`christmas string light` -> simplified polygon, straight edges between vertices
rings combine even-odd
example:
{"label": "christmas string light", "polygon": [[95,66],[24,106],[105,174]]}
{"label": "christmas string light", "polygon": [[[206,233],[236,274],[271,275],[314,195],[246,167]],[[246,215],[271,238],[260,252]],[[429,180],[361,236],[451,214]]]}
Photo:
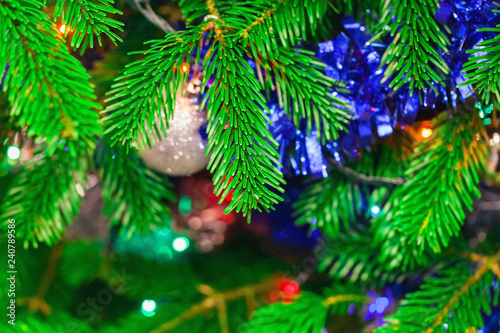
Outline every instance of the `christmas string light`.
{"label": "christmas string light", "polygon": [[433,133],[432,129],[431,129],[427,127],[421,127],[420,129],[420,133],[423,138],[429,138],[432,134]]}
{"label": "christmas string light", "polygon": [[173,240],[172,246],[174,249],[174,250],[178,252],[182,252],[186,250],[189,246],[189,240],[185,237],[179,237]]}
{"label": "christmas string light", "polygon": [[10,160],[17,161],[19,158],[21,154],[20,148],[18,146],[12,145],[8,147],[7,152],[7,156]]}
{"label": "christmas string light", "polygon": [[144,300],[142,304],[141,311],[145,316],[150,317],[154,315],[155,315],[156,303],[154,300]]}
{"label": "christmas string light", "polygon": [[380,212],[380,207],[376,205],[374,205],[373,207],[372,205],[370,212],[371,212],[371,216],[373,217],[377,216]]}

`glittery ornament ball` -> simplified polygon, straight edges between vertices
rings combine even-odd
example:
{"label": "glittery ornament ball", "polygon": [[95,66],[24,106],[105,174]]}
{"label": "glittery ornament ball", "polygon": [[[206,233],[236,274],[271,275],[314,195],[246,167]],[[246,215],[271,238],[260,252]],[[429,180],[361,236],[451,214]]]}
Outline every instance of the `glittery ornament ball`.
{"label": "glittery ornament ball", "polygon": [[205,168],[210,157],[205,156],[206,146],[206,142],[201,135],[200,131],[200,127],[206,123],[206,112],[199,112],[199,105],[192,103],[187,97],[178,97],[176,107],[174,111],[173,118],[169,122],[169,128],[166,132],[166,138],[162,134],[158,143],[158,138],[154,134],[155,144],[150,148],[146,147],[145,151],[140,150],[140,155],[148,167],[171,176],[188,176]]}

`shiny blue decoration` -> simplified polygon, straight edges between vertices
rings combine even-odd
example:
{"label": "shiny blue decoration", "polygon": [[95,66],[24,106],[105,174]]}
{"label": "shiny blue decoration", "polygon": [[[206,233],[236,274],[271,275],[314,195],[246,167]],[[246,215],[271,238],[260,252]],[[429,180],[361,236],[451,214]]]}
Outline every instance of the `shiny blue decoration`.
{"label": "shiny blue decoration", "polygon": [[348,127],[349,132],[343,135],[339,140],[340,151],[349,158],[357,158],[359,150],[370,145],[375,137],[384,137],[392,134],[395,124],[412,124],[415,118],[420,105],[418,96],[410,97],[408,89],[401,89],[396,96],[390,96],[391,90],[387,83],[382,83],[383,75],[383,68],[380,68],[380,61],[386,46],[381,44],[369,43],[371,36],[366,32],[366,28],[357,22],[351,17],[343,17],[342,22],[347,34],[342,33],[333,40],[319,44],[318,56],[327,66],[325,70],[326,75],[346,83],[349,93],[338,97],[342,98],[350,104],[355,112],[353,121]]}
{"label": "shiny blue decoration", "polygon": [[440,5],[440,9],[435,13],[435,18],[447,24],[451,31],[451,50],[458,51],[471,48],[482,40],[496,37],[492,32],[477,31],[477,29],[494,26],[499,23],[499,15],[492,10],[499,8],[490,0],[444,0]]}
{"label": "shiny blue decoration", "polygon": [[332,40],[318,44],[318,57],[327,65],[325,72],[327,76],[346,83],[349,94],[338,96],[350,103],[355,112],[353,122],[348,126],[349,133],[343,135],[339,140],[339,149],[332,150],[333,146],[327,147],[333,154],[340,151],[349,158],[356,158],[359,150],[370,145],[378,137],[384,137],[392,134],[395,126],[413,123],[419,110],[425,108],[456,108],[458,98],[463,102],[472,92],[472,86],[456,87],[465,80],[462,69],[469,56],[465,51],[483,40],[492,38],[491,32],[480,32],[478,28],[495,26],[500,23],[500,15],[491,11],[495,6],[492,0],[446,0],[440,3],[440,8],[435,14],[436,19],[445,23],[451,30],[451,45],[448,52],[438,50],[450,67],[450,74],[445,80],[445,87],[438,85],[410,96],[408,87],[403,87],[395,93],[388,86],[389,80],[382,82],[384,69],[381,65],[380,60],[390,40],[388,36],[385,44],[369,43],[371,35],[367,33],[366,28],[351,17],[343,17],[342,22],[345,31]]}
{"label": "shiny blue decoration", "polygon": [[389,305],[389,299],[386,297],[380,296],[382,297],[377,297],[375,300],[376,311],[378,314],[382,314],[386,311],[385,310]]}
{"label": "shiny blue decoration", "polygon": [[472,86],[467,86],[454,88],[459,84],[465,81],[464,73],[462,73],[463,64],[468,60],[469,56],[465,50],[474,48],[475,45],[483,40],[495,37],[493,33],[489,31],[478,31],[478,29],[495,26],[500,23],[500,15],[492,11],[498,7],[490,0],[445,0],[440,4],[440,8],[435,14],[436,19],[443,22],[450,28],[451,32],[450,40],[451,44],[448,53],[443,54],[443,57],[450,67],[450,76],[446,84],[452,87],[451,102],[455,108],[457,98],[463,100],[471,94],[472,90]]}
{"label": "shiny blue decoration", "polygon": [[314,126],[308,136],[307,133],[307,125],[305,121],[302,121],[296,130],[293,121],[289,119],[284,110],[280,109],[276,104],[271,104],[269,107],[271,111],[270,118],[272,125],[269,129],[275,140],[279,143],[280,163],[283,166],[282,171],[285,173],[291,173],[297,176],[310,174],[314,177],[327,177],[327,163],[322,151],[322,147],[318,139],[318,134]]}
{"label": "shiny blue decoration", "polygon": [[388,36],[384,44],[370,43],[371,36],[365,27],[349,16],[342,18],[343,32],[331,40],[318,44],[318,57],[326,64],[325,75],[345,83],[349,93],[345,94],[333,93],[351,105],[354,112],[354,120],[347,126],[347,130],[336,142],[329,142],[322,148],[317,139],[315,129],[308,137],[302,122],[296,131],[293,123],[275,104],[271,105],[271,120],[274,125],[270,129],[275,139],[280,145],[280,161],[284,167],[282,171],[300,175],[326,176],[327,166],[323,152],[328,151],[338,163],[344,163],[344,158],[353,159],[359,157],[360,151],[372,144],[375,139],[391,135],[397,125],[412,125],[419,110],[430,108],[446,109],[456,107],[458,100],[464,101],[472,92],[472,86],[456,87],[466,79],[462,69],[469,56],[465,51],[483,40],[493,38],[492,33],[477,31],[478,28],[495,26],[500,23],[500,15],[491,11],[495,6],[492,0],[444,0],[435,14],[436,19],[446,24],[451,29],[449,51],[437,50],[450,67],[450,75],[445,78],[444,86],[440,85],[417,92],[411,96],[407,85],[395,92],[387,86],[390,80],[382,82],[384,70],[380,60],[391,40]]}

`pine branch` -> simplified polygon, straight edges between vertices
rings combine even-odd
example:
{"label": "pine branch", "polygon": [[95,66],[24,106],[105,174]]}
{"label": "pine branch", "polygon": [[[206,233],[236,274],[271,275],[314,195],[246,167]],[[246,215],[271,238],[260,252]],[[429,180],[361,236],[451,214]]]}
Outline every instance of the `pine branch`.
{"label": "pine branch", "polygon": [[[61,260],[58,267],[59,275],[63,281],[74,287],[78,287],[95,277],[103,261],[99,252],[100,248],[99,244],[95,243],[79,242],[73,242],[69,243],[64,243]],[[85,257],[85,261],[81,259]],[[74,264],[78,262],[78,266]]]}
{"label": "pine branch", "polygon": [[396,313],[386,319],[387,324],[375,332],[380,333],[398,331],[411,333],[422,332],[428,333],[445,331],[443,324],[447,324],[448,332],[462,332],[471,327],[479,328],[484,326],[481,312],[491,313],[491,303],[497,304],[497,297],[493,297],[492,286],[494,275],[490,271],[494,266],[498,266],[500,255],[496,254],[495,256],[489,257],[479,263],[476,270],[472,270],[468,263],[460,262],[448,268],[443,269],[438,272],[438,276],[427,278],[419,291],[409,294]]}
{"label": "pine branch", "polygon": [[374,242],[372,234],[363,231],[348,233],[334,239],[328,239],[316,252],[316,256],[319,262],[318,269],[319,272],[327,272],[329,277],[336,280],[346,280],[351,283],[359,283],[373,287],[381,287],[387,284],[395,282],[401,282],[411,274],[413,270],[405,269],[395,261],[388,260],[380,256],[382,250],[378,244]]}
{"label": "pine branch", "polygon": [[[18,119],[14,117],[9,116],[11,108],[8,99],[7,94],[1,91],[0,92],[0,138],[7,138],[0,141],[0,160],[5,160],[8,146],[13,142],[12,134],[22,132],[22,127],[18,126]],[[18,146],[22,146],[24,136],[20,135],[18,137],[21,139]],[[10,136],[11,140],[8,139]]]}
{"label": "pine branch", "polygon": [[[326,66],[317,59],[313,57],[314,53],[309,51],[297,49],[287,49],[279,46],[279,57],[275,59],[268,59],[273,75],[280,104],[298,128],[301,118],[307,119],[307,126],[309,134],[314,124],[322,141],[337,139],[340,131],[344,131],[346,125],[351,118],[350,106],[335,95],[339,92],[346,91],[342,83],[328,77],[324,73],[323,68]],[[266,69],[266,80],[272,76]],[[328,90],[337,90],[334,94]],[[266,86],[274,87],[273,83]],[[261,63],[259,58],[256,63]]]}
{"label": "pine branch", "polygon": [[429,249],[435,252],[440,252],[442,247],[447,247],[451,238],[457,235],[465,218],[464,207],[471,211],[474,198],[479,197],[480,193],[477,187],[479,183],[479,176],[485,169],[485,161],[487,150],[484,129],[476,115],[469,115],[457,116],[441,125],[437,125],[447,115],[445,113],[434,122],[435,129],[433,137],[417,147],[410,161],[410,167],[406,172],[409,180],[399,188],[394,191],[388,204],[377,218],[391,230],[399,232],[399,237],[407,238],[407,245],[414,244],[421,252],[425,249]]}
{"label": "pine branch", "polygon": [[137,154],[131,151],[127,153],[124,147],[112,149],[108,147],[100,152],[97,157],[102,181],[102,194],[105,205],[104,214],[109,216],[111,225],[120,225],[120,232],[125,233],[129,237],[136,232],[142,233],[150,232],[152,226],[168,226],[171,220],[171,213],[165,201],[175,201],[175,196],[172,190],[172,186],[164,175],[162,178],[146,167]]}
{"label": "pine branch", "polygon": [[[278,167],[276,144],[266,127],[269,120],[265,114],[268,109],[260,91],[263,86],[255,79],[251,68],[244,57],[254,46],[237,33],[249,23],[250,12],[269,7],[269,1],[260,1],[244,6],[233,1],[208,1],[181,2],[190,23],[204,18],[200,25],[181,33],[167,35],[165,40],[155,42],[145,58],[130,65],[129,69],[119,79],[112,92],[111,104],[106,110],[108,116],[104,119],[109,125],[106,132],[114,144],[125,144],[131,148],[135,139],[142,148],[144,141],[151,146],[150,133],[165,132],[174,107],[175,95],[187,75],[178,71],[185,60],[188,69],[190,56],[196,50],[196,64],[198,64],[204,37],[211,45],[204,60],[204,84],[210,86],[204,102],[208,104],[209,142],[207,151],[212,154],[208,169],[214,173],[215,193],[225,198],[234,189],[233,199],[226,212],[233,210],[240,211],[249,218],[253,209],[268,211],[276,203],[282,199],[274,191],[282,192],[283,179]],[[327,91],[339,83],[325,76],[322,72],[323,65],[304,51],[290,50],[280,47],[284,56],[275,60],[258,55],[261,63],[270,61],[280,76],[278,85],[286,99],[285,104],[298,123],[300,115],[308,119],[310,130],[314,122],[318,130],[324,130],[323,140],[336,138],[350,117],[349,112],[341,108],[346,105]],[[313,8],[319,13],[326,4],[324,0],[310,0],[307,6],[298,6],[297,0],[285,2],[289,6],[278,13],[294,13],[308,18],[311,24],[316,24],[321,15],[311,16],[304,10]],[[293,33],[304,32],[297,22]],[[166,112],[162,111],[165,100],[169,103]],[[255,31],[251,29],[247,31],[251,36]],[[239,15],[231,15],[235,9]],[[157,119],[161,119],[160,125],[156,124]]]}
{"label": "pine branch", "polygon": [[[295,47],[297,43],[305,39],[307,33],[316,31],[328,7],[328,0],[275,0],[273,1],[255,1],[250,6],[247,4],[234,5],[226,11],[227,18],[227,22],[236,29],[237,33],[245,42],[250,44],[254,57],[261,56],[266,60],[268,57],[279,58],[280,52],[276,46],[280,45],[286,48],[291,48]],[[235,18],[245,16],[245,20]]]}
{"label": "pine branch", "polygon": [[69,31],[74,30],[71,45],[75,50],[81,47],[82,55],[87,46],[94,48],[94,37],[96,37],[99,45],[102,46],[101,35],[105,35],[116,45],[117,41],[122,42],[122,40],[113,30],[123,31],[122,27],[123,23],[109,17],[109,15],[122,15],[122,12],[113,7],[114,1],[110,0],[57,0],[54,12],[54,19],[60,18],[66,26],[64,36],[66,37]]}
{"label": "pine branch", "polygon": [[102,132],[95,109],[101,108],[94,100],[93,88],[88,81],[89,76],[79,61],[70,55],[64,42],[48,17],[42,10],[42,3],[32,0],[5,0],[0,7],[0,66],[2,70],[9,65],[3,88],[7,93],[10,104],[12,117],[17,117],[20,127],[28,126],[28,136],[46,137],[52,150],[61,139],[68,138],[75,139],[90,138]]}
{"label": "pine branch", "polygon": [[449,73],[449,69],[439,52],[447,52],[448,39],[438,26],[433,17],[438,7],[438,0],[384,0],[380,22],[375,29],[377,32],[371,40],[376,40],[390,32],[394,38],[386,50],[381,60],[381,64],[387,64],[384,74],[384,81],[391,79],[389,86],[397,90],[409,82],[411,96],[415,88],[423,91],[427,86],[437,92],[435,85],[440,84],[444,86],[444,76]]}
{"label": "pine branch", "polygon": [[216,34],[220,35],[225,25],[225,21],[221,9],[229,9],[235,6],[239,6],[239,3],[231,0],[180,0],[179,3],[185,18],[188,25],[193,24],[200,24],[201,21],[206,21],[210,22],[210,29],[216,30]]}
{"label": "pine branch", "polygon": [[84,149],[75,147],[72,142],[68,142],[64,150],[64,142],[52,156],[46,156],[36,157],[30,166],[16,178],[8,193],[2,208],[2,220],[16,219],[16,237],[23,240],[26,248],[30,243],[37,248],[39,242],[44,242],[50,245],[57,243],[65,232],[65,227],[71,224],[73,216],[77,214],[79,205],[82,200],[82,196],[77,190],[83,191],[83,187],[87,174],[88,159],[80,154]]}
{"label": "pine branch", "polygon": [[328,313],[330,311],[337,314],[347,313],[348,305],[363,303],[369,299],[366,296],[358,294],[350,294],[330,293],[330,297],[324,298],[311,292],[302,292],[297,300],[290,304],[286,303],[276,303],[261,308],[256,311],[253,319],[242,326],[242,332],[246,333],[259,332],[284,332],[288,333],[321,332],[325,324]]}
{"label": "pine branch", "polygon": [[[164,40],[151,41],[152,45],[150,49],[144,53],[145,57],[128,65],[123,74],[115,80],[116,82],[109,94],[113,95],[105,101],[110,103],[104,111],[108,115],[103,119],[107,125],[106,134],[114,145],[118,144],[125,145],[129,148],[133,146],[134,141],[138,140],[139,148],[143,149],[145,142],[149,146],[153,145],[151,133],[162,133],[165,137],[168,126],[168,122],[172,117],[175,106],[178,91],[182,92],[183,86],[189,72],[182,68],[189,68],[191,61],[190,55],[195,51],[202,36],[202,29],[197,27],[185,31],[168,34]],[[199,59],[200,48],[198,48],[196,59]],[[155,122],[160,119],[160,126]]]}
{"label": "pine branch", "polygon": [[[388,192],[388,185],[393,185],[387,180],[392,180],[397,184],[401,178],[391,178],[402,173],[402,168],[406,163],[398,163],[394,161],[398,153],[383,146],[379,151],[371,153],[366,152],[361,160],[356,164],[356,168],[361,174],[348,167],[338,167],[342,172],[331,170],[328,177],[313,184],[302,193],[299,199],[293,206],[295,211],[294,215],[298,217],[295,223],[299,225],[311,224],[311,229],[321,229],[324,234],[335,239],[342,232],[348,231],[357,221],[361,222],[370,218],[370,210],[373,205],[382,206],[384,197]],[[379,185],[376,188],[368,185]],[[387,182],[380,182],[382,180]]]}
{"label": "pine branch", "polygon": [[[209,64],[207,74],[213,74],[217,68],[216,80],[208,91],[206,98],[209,124],[207,131],[209,139],[207,150],[211,152],[208,168],[214,174],[215,194],[221,196],[221,201],[234,189],[233,198],[225,212],[233,210],[240,211],[250,219],[252,209],[269,211],[272,205],[283,199],[271,190],[283,192],[281,185],[285,183],[277,166],[278,162],[277,144],[266,127],[266,121],[270,122],[265,114],[268,109],[265,101],[259,92],[259,84],[253,75],[250,67],[242,56],[244,50],[237,45],[225,46],[223,42],[218,42],[212,48],[205,62]],[[212,75],[206,75],[205,80],[209,79]]]}
{"label": "pine branch", "polygon": [[342,316],[347,315],[349,311],[349,307],[352,305],[361,305],[366,304],[374,300],[370,297],[369,297],[362,293],[361,289],[357,286],[353,284],[344,284],[334,283],[329,287],[324,289],[323,292],[326,297],[322,302],[322,305],[328,308],[329,312],[337,316]]}
{"label": "pine branch", "polygon": [[[500,64],[498,60],[500,53],[500,35],[494,36],[494,38],[482,41],[472,49],[465,51],[471,55],[468,62],[463,65],[463,72],[467,73],[464,77],[468,79],[458,86],[474,85],[475,89],[478,93],[485,104],[489,104],[492,92],[496,96],[497,102],[500,102]],[[484,31],[494,33],[500,32],[500,24],[495,27],[481,28],[477,31]],[[500,13],[500,10],[494,8],[493,13]],[[498,6],[500,4],[494,3]]]}
{"label": "pine branch", "polygon": [[[438,261],[440,257],[429,247],[421,249],[419,244],[411,240],[414,235],[409,235],[401,231],[396,227],[397,225],[394,221],[393,213],[397,210],[396,201],[389,201],[384,207],[383,212],[376,217],[372,222],[370,229],[370,233],[372,236],[372,241],[377,245],[377,258],[380,263],[384,263],[385,266],[399,269],[405,272],[423,269],[431,266]],[[395,195],[396,190],[392,195]]]}
{"label": "pine branch", "polygon": [[320,229],[325,235],[336,238],[341,232],[349,230],[351,225],[356,223],[358,216],[362,215],[362,208],[363,204],[359,187],[354,186],[350,179],[340,174],[335,173],[326,178],[321,180],[308,188],[301,194],[299,201],[294,204],[294,215],[298,216],[295,224],[302,225],[311,224],[310,229]]}
{"label": "pine branch", "polygon": [[259,309],[254,313],[254,318],[242,327],[242,332],[246,333],[259,332],[282,332],[293,333],[316,332],[320,332],[324,326],[328,312],[327,304],[323,305],[324,298],[318,295],[308,292],[302,292],[298,300],[290,304],[276,303]]}

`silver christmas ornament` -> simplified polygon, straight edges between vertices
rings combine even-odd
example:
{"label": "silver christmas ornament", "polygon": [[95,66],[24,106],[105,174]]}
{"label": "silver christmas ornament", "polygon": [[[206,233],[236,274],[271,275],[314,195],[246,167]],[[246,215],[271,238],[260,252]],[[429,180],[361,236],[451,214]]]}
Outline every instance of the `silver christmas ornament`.
{"label": "silver christmas ornament", "polygon": [[[202,125],[206,122],[206,112],[199,112],[199,106],[197,103],[197,98],[178,97],[173,117],[169,122],[169,128],[166,132],[166,138],[161,133],[160,142],[155,133],[154,138],[155,143],[152,148],[146,147],[145,151],[139,149],[140,155],[146,165],[153,169],[171,176],[188,176],[205,168],[209,160],[209,156],[205,156],[206,148],[206,141],[202,137],[199,130]],[[187,89],[200,89],[191,82],[189,82]],[[157,119],[158,128],[160,126]]]}

